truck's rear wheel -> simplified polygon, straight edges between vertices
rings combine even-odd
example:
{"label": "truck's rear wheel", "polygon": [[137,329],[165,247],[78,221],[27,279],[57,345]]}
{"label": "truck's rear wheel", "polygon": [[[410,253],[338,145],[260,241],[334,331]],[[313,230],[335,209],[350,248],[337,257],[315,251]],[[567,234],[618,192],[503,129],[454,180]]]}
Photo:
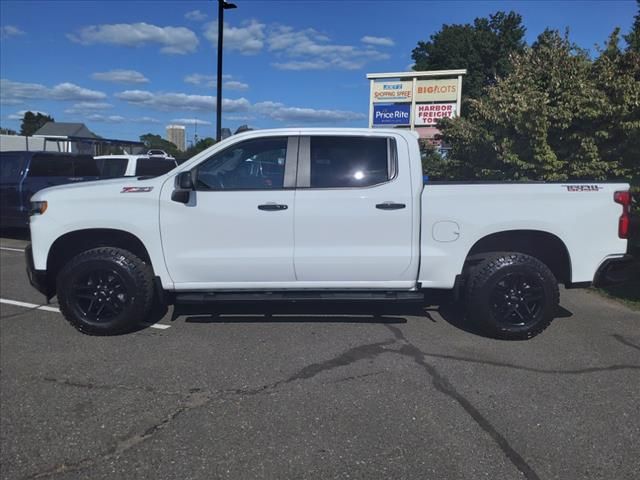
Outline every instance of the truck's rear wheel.
{"label": "truck's rear wheel", "polygon": [[506,339],[529,339],[540,333],[550,325],[557,311],[559,296],[557,280],[548,267],[536,258],[519,253],[492,254],[472,270],[467,281],[466,295],[467,317],[492,337]]}
{"label": "truck's rear wheel", "polygon": [[74,327],[84,333],[94,335],[110,335],[122,333],[130,330],[147,317],[151,307],[153,298],[153,276],[151,267],[131,252],[120,248],[102,247],[83,252],[74,257],[60,272],[57,279],[57,294],[61,312]]}

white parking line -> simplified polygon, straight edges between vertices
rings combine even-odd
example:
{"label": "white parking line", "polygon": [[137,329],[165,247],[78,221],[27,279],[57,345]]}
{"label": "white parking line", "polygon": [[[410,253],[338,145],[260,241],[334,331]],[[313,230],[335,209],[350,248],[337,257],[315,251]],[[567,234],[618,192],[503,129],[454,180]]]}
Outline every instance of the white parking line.
{"label": "white parking line", "polygon": [[[13,300],[8,299],[0,298],[0,303],[21,307],[52,312],[60,313],[60,310],[57,308],[44,305],[40,305],[31,303]],[[163,330],[171,327],[170,325],[162,324],[158,323],[154,324],[144,324],[152,328]]]}
{"label": "white parking line", "polygon": [[16,306],[32,309],[42,310],[47,311],[60,313],[60,310],[57,308],[44,305],[41,305],[24,302],[19,301],[0,298],[0,303],[3,303]]}
{"label": "white parking line", "polygon": [[15,252],[19,252],[24,253],[25,250],[24,249],[20,249],[8,247],[0,247],[0,250],[11,251]]}

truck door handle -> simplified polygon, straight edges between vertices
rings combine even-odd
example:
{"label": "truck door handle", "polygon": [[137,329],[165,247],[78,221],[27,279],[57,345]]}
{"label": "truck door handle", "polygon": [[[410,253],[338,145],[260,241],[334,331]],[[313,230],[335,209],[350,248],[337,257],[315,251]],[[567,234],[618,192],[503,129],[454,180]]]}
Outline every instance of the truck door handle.
{"label": "truck door handle", "polygon": [[288,205],[282,204],[268,203],[266,204],[258,205],[258,209],[260,210],[267,211],[279,211],[288,209]]}
{"label": "truck door handle", "polygon": [[407,206],[403,203],[387,202],[382,202],[384,203],[377,204],[376,207],[377,209],[386,210],[396,210],[403,209]]}

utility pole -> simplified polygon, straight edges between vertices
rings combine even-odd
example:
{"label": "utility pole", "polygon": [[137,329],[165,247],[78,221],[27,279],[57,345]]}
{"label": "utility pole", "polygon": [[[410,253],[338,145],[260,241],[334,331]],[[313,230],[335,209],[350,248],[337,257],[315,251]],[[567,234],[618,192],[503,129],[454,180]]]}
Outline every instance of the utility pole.
{"label": "utility pole", "polygon": [[223,42],[224,10],[237,8],[236,5],[225,0],[218,0],[218,34],[217,57],[217,83],[216,106],[216,140],[218,143],[221,139],[222,95],[222,66]]}

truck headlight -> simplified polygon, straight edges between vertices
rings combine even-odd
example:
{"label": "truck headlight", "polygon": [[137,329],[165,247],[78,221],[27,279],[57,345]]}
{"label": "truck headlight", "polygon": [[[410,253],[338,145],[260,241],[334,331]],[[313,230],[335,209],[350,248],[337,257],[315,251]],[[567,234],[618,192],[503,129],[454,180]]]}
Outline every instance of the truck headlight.
{"label": "truck headlight", "polygon": [[31,204],[30,212],[30,216],[33,215],[38,215],[44,214],[47,209],[48,206],[47,201],[32,201]]}

